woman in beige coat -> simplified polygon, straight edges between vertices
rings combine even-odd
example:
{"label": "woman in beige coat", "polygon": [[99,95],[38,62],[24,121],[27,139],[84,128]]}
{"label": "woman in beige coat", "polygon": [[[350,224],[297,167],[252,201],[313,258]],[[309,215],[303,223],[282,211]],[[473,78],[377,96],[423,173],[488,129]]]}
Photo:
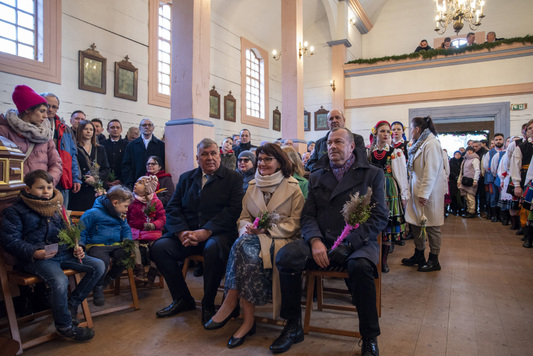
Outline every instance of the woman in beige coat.
{"label": "woman in beige coat", "polygon": [[[228,261],[225,282],[226,297],[219,311],[204,327],[209,331],[223,327],[231,317],[236,316],[239,298],[244,310],[244,322],[229,340],[228,347],[232,348],[242,345],[246,336],[254,334],[256,329],[254,319],[255,306],[264,305],[272,299],[274,306],[274,316],[278,315],[281,297],[278,272],[274,263],[276,253],[286,244],[300,237],[300,217],[305,202],[297,180],[291,177],[292,164],[287,156],[278,145],[268,143],[256,149],[257,165],[255,180],[251,181],[243,199],[243,210],[237,223],[240,236],[233,245]],[[265,212],[279,215],[278,221],[267,228],[259,228],[253,225],[254,221]]]}
{"label": "woman in beige coat", "polygon": [[[444,224],[444,214],[445,176],[441,144],[436,137],[437,133],[430,116],[424,118],[420,117],[413,118],[410,125],[411,137],[413,144],[409,152],[409,158],[407,166],[410,177],[411,198],[407,204],[405,217],[407,222],[411,224],[414,236],[415,252],[412,257],[402,259],[402,264],[410,266],[418,265],[418,270],[423,272],[436,271],[441,269],[438,259],[441,245],[441,235],[440,226]],[[420,232],[425,225],[430,249],[429,259],[427,263],[424,256],[425,241]]]}

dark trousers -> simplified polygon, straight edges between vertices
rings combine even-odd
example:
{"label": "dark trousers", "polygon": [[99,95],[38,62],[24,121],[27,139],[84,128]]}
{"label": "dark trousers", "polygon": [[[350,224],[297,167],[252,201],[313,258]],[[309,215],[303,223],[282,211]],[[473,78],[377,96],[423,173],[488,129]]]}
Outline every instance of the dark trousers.
{"label": "dark trousers", "polygon": [[[301,318],[302,271],[306,269],[315,269],[319,268],[314,261],[309,244],[303,240],[297,240],[282,247],[276,256],[276,265],[280,273],[280,282],[282,298],[280,316],[288,320]],[[365,258],[356,258],[347,260],[347,269],[349,277],[347,282],[352,296],[352,302],[358,310],[359,326],[359,331],[363,337],[376,337],[380,334],[380,330],[376,302],[376,291],[374,279],[376,267],[371,261]]]}
{"label": "dark trousers", "polygon": [[[108,273],[104,273],[101,279],[97,282],[96,286],[103,286],[106,274],[113,280],[120,276],[125,268],[118,262],[123,258],[125,252],[122,246],[114,245],[116,246],[94,246],[89,249],[88,254],[93,257],[97,258],[103,261],[105,265],[105,271]],[[113,258],[114,262],[109,272],[107,272],[110,264],[110,260],[111,256]]]}
{"label": "dark trousers", "polygon": [[212,236],[197,246],[185,247],[182,245],[178,238],[163,237],[155,241],[151,248],[151,258],[155,263],[158,269],[163,276],[170,290],[173,300],[177,300],[185,298],[192,298],[180,268],[178,268],[178,262],[183,261],[186,257],[196,254],[204,256],[204,293],[202,305],[209,307],[214,307],[214,302],[218,288],[225,272],[228,255],[234,240],[227,235]]}

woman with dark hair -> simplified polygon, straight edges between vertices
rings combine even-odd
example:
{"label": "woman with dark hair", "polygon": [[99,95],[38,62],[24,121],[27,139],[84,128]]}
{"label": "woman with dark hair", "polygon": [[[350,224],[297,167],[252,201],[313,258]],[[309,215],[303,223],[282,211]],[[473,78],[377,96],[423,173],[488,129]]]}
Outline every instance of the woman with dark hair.
{"label": "woman with dark hair", "polygon": [[12,95],[12,99],[18,110],[10,109],[6,112],[5,116],[0,114],[0,135],[7,138],[17,145],[26,156],[24,160],[23,170],[24,174],[40,169],[49,173],[53,178],[53,182],[54,186],[58,184],[60,180],[62,172],[62,162],[54,144],[53,135],[47,115],[47,103],[46,99],[38,94],[29,87],[25,85],[19,85],[15,87]]}
{"label": "woman with dark hair", "polygon": [[[240,236],[232,247],[227,265],[225,284],[226,297],[220,309],[210,321],[204,325],[204,329],[211,330],[223,327],[231,317],[238,316],[238,300],[242,304],[244,313],[244,322],[229,340],[228,347],[232,348],[242,345],[246,336],[255,334],[256,329],[254,318],[255,306],[263,305],[272,300],[274,305],[274,315],[279,314],[281,296],[279,284],[279,276],[274,262],[275,256],[281,247],[294,240],[300,238],[300,217],[305,202],[296,178],[291,177],[291,162],[281,148],[277,144],[268,143],[257,148],[257,167],[255,179],[251,181],[243,199],[243,208],[238,224]],[[257,226],[253,222],[265,212],[279,214],[279,219],[268,227]]]}
{"label": "woman with dark hair", "polygon": [[156,190],[156,192],[162,189],[164,189],[156,194],[158,198],[162,203],[165,208],[170,200],[175,190],[175,186],[172,180],[171,174],[167,173],[162,169],[163,163],[160,157],[156,156],[150,156],[148,159],[146,164],[147,176],[154,175],[158,178],[158,184]]}
{"label": "woman with dark hair", "polygon": [[69,210],[80,211],[84,211],[92,208],[94,204],[96,197],[106,193],[103,189],[103,183],[108,176],[109,172],[109,166],[106,153],[105,148],[96,142],[96,133],[93,125],[90,121],[82,120],[79,124],[76,135],[78,145],[77,150],[77,157],[83,182],[79,192],[71,195],[69,206]]}
{"label": "woman with dark hair", "polygon": [[405,135],[405,128],[403,124],[399,121],[396,121],[391,124],[392,139],[392,143],[395,149],[401,149],[405,155],[405,156],[407,160],[408,154],[408,142]]}
{"label": "woman with dark hair", "polygon": [[[438,258],[441,246],[441,233],[440,226],[444,224],[444,211],[445,179],[442,149],[440,143],[436,137],[437,133],[430,116],[426,117],[416,117],[411,120],[410,133],[413,144],[409,152],[407,167],[410,177],[411,196],[406,208],[406,221],[411,224],[414,236],[415,252],[413,256],[402,259],[402,264],[410,266],[418,265],[418,270],[423,272],[436,271],[441,269]],[[427,263],[424,256],[425,244],[425,237],[421,233],[424,226],[430,248],[429,258]]]}
{"label": "woman with dark hair", "polygon": [[464,159],[460,151],[455,151],[453,157],[449,161],[450,170],[449,181],[448,180],[451,200],[450,209],[453,214],[458,215],[463,207],[461,196],[460,196],[457,184],[457,180],[460,174],[461,169],[461,165]]}
{"label": "woman with dark hair", "polygon": [[389,273],[389,268],[387,259],[389,252],[393,250],[392,243],[400,243],[405,231],[405,226],[404,207],[409,197],[409,190],[407,178],[406,163],[405,153],[399,148],[394,148],[389,145],[391,130],[390,124],[386,121],[379,121],[372,129],[370,137],[371,146],[369,152],[368,158],[369,162],[375,164],[383,169],[385,177],[385,198],[389,212],[389,218],[387,226],[382,233],[382,272]]}

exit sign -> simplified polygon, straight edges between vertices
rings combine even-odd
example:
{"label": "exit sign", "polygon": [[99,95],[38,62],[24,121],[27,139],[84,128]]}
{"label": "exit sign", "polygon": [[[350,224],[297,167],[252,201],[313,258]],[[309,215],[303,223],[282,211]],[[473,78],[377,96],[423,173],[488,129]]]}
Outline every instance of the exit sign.
{"label": "exit sign", "polygon": [[515,111],[516,110],[523,110],[527,109],[527,103],[522,103],[524,104],[512,104],[511,106],[511,110]]}

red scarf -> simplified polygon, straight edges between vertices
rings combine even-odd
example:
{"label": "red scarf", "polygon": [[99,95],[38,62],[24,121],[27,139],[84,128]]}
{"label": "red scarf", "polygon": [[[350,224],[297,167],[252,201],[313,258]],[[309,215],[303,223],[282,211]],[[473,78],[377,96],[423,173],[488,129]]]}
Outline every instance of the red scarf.
{"label": "red scarf", "polygon": [[[163,169],[161,170],[155,174],[157,178],[158,178],[158,182],[157,186],[156,191],[160,189],[160,185],[159,180],[163,177],[171,177],[171,174],[166,173]],[[147,172],[147,176],[154,175],[153,173]]]}

